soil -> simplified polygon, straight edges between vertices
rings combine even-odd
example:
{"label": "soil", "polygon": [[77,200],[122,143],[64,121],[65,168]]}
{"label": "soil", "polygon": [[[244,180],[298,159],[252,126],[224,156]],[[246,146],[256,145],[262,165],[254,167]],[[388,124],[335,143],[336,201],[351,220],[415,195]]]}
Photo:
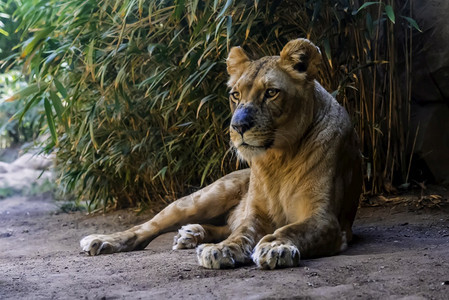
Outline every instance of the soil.
{"label": "soil", "polygon": [[391,199],[381,197],[360,209],[354,226],[355,240],[346,251],[337,256],[306,260],[302,260],[300,267],[269,271],[259,270],[254,265],[228,270],[208,270],[198,266],[194,250],[171,250],[173,234],[166,234],[156,239],[145,250],[140,251],[90,257],[80,252],[79,241],[83,236],[93,233],[109,233],[127,228],[148,219],[150,215],[138,215],[133,211],[119,211],[106,214],[62,213],[56,202],[47,196],[32,197],[16,196],[0,200],[0,299],[198,299],[235,299],[299,298],[316,299],[448,299],[449,291],[449,210],[446,205],[449,194],[446,189],[440,194],[423,197],[414,195],[409,198]]}

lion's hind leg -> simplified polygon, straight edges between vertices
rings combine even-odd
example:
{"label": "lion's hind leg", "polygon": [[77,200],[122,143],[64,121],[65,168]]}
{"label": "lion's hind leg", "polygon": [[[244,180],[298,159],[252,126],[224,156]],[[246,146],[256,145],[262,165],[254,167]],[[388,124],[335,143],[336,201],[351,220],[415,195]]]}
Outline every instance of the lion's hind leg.
{"label": "lion's hind leg", "polygon": [[174,237],[173,250],[182,249],[189,249],[194,248],[202,243],[217,242],[221,241],[227,238],[231,232],[228,225],[221,226],[193,224],[189,224],[184,226],[183,226],[178,230],[178,234]]}
{"label": "lion's hind leg", "polygon": [[115,252],[119,252],[126,251],[131,248],[136,248],[134,245],[137,239],[137,235],[135,233],[128,231],[124,231],[107,235],[103,234],[94,234],[84,237],[80,242],[80,246],[82,251],[92,256],[102,254],[110,254]]}
{"label": "lion's hind leg", "polygon": [[106,235],[104,234],[95,234],[84,237],[80,242],[81,249],[86,253],[90,255],[96,255],[130,251],[143,249],[155,238],[160,234],[175,230],[185,224],[201,222],[206,222],[219,216],[227,213],[240,202],[248,190],[249,177],[250,173],[249,169],[234,172],[223,177],[205,188],[190,195],[177,200],[168,206],[146,223],[131,228],[125,231]]}

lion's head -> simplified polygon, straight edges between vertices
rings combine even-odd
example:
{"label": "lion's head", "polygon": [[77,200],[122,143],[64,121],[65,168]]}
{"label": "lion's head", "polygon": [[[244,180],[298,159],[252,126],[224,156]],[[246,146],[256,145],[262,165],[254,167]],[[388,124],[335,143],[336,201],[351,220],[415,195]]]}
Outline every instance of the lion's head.
{"label": "lion's head", "polygon": [[279,56],[271,56],[252,61],[248,57],[240,47],[232,48],[227,59],[227,69],[230,76],[228,84],[231,89],[229,95],[231,109],[233,114],[230,126],[230,134],[232,143],[241,158],[248,161],[257,156],[265,153],[269,149],[282,149],[291,148],[302,136],[313,120],[314,112],[314,80],[317,74],[317,66],[321,60],[319,49],[307,39],[297,39],[289,42],[282,50]]}

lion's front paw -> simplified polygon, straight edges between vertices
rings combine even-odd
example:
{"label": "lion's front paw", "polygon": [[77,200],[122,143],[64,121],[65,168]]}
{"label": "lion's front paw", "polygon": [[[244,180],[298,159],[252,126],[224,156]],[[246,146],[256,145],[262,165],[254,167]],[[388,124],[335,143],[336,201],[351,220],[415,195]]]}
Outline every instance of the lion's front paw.
{"label": "lion's front paw", "polygon": [[218,244],[204,244],[200,245],[197,249],[197,258],[200,265],[206,268],[213,269],[234,268],[236,265],[246,263],[249,259],[249,255],[245,255],[244,251],[242,251],[241,247],[236,244],[232,243],[229,244],[222,243]]}
{"label": "lion's front paw", "polygon": [[190,224],[183,226],[178,230],[178,234],[174,237],[174,241],[172,249],[174,250],[181,249],[189,249],[194,248],[204,240],[205,234],[205,230],[201,225],[197,224]]}
{"label": "lion's front paw", "polygon": [[289,267],[294,267],[299,265],[300,257],[300,252],[296,246],[288,242],[283,242],[278,240],[272,235],[268,235],[261,240],[257,245],[252,256],[253,260],[259,268],[268,269],[282,268]]}
{"label": "lion's front paw", "polygon": [[95,234],[84,237],[80,242],[80,246],[82,250],[83,251],[88,254],[93,256],[95,255],[113,253],[112,245],[110,244],[110,240],[107,235],[104,235]]}
{"label": "lion's front paw", "polygon": [[80,246],[83,251],[88,254],[93,256],[103,254],[109,254],[117,252],[128,251],[134,250],[134,243],[137,237],[134,233],[124,232],[120,232],[109,235],[94,234],[84,237],[80,242]]}

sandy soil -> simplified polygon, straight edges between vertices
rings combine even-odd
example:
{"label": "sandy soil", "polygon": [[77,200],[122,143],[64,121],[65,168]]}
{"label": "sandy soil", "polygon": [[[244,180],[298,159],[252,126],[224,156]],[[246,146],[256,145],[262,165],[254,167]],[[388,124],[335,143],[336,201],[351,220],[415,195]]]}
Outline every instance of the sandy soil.
{"label": "sandy soil", "polygon": [[[408,201],[376,207],[367,207],[360,209],[354,228],[356,239],[347,251],[337,256],[302,261],[301,267],[270,271],[258,270],[252,265],[232,270],[207,270],[197,266],[194,250],[172,251],[171,246],[173,234],[166,234],[156,239],[143,251],[91,257],[80,253],[79,238],[91,233],[107,233],[128,228],[147,219],[148,215],[137,216],[133,211],[120,211],[105,215],[99,214],[88,216],[81,212],[69,214],[59,212],[56,204],[47,197],[14,197],[0,200],[0,299],[175,299],[179,298],[194,299],[256,299],[279,298],[334,299],[449,299],[449,209],[416,208],[415,204]],[[447,195],[439,199],[447,200]]]}

